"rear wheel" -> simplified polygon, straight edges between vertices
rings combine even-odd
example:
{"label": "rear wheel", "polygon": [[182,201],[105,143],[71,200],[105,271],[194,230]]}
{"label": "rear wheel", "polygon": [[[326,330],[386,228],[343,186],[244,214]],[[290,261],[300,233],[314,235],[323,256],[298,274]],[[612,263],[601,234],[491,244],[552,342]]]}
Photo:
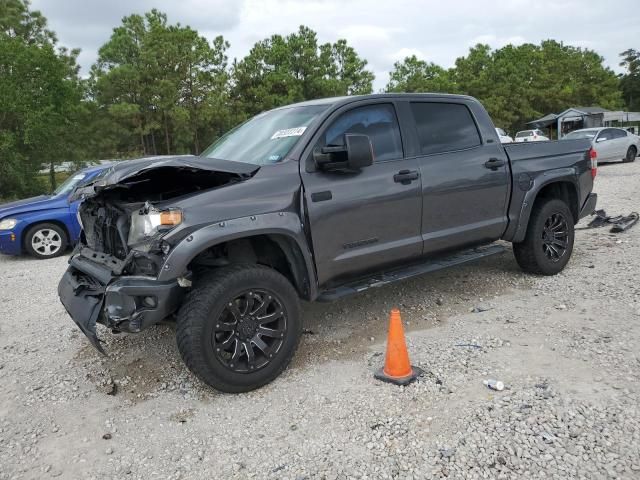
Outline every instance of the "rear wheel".
{"label": "rear wheel", "polygon": [[632,162],[635,160],[637,154],[637,150],[635,146],[630,146],[627,151],[625,158],[623,160],[625,163]]}
{"label": "rear wheel", "polygon": [[301,334],[302,326],[297,293],[288,280],[274,269],[255,265],[235,265],[222,268],[196,282],[186,299],[178,314],[176,335],[178,347],[185,364],[202,381],[220,391],[233,393],[249,391],[260,387],[273,380],[286,368],[294,354]]}
{"label": "rear wheel", "polygon": [[41,223],[30,228],[25,235],[24,245],[28,253],[34,257],[40,259],[44,259],[57,257],[63,254],[67,247],[68,241],[66,233],[63,228],[55,224],[49,223]]}
{"label": "rear wheel", "polygon": [[516,260],[520,267],[526,272],[545,275],[554,275],[562,271],[570,259],[573,247],[575,234],[573,217],[566,203],[558,199],[540,199],[534,206],[534,210],[531,215],[524,242],[513,244],[513,249]]}

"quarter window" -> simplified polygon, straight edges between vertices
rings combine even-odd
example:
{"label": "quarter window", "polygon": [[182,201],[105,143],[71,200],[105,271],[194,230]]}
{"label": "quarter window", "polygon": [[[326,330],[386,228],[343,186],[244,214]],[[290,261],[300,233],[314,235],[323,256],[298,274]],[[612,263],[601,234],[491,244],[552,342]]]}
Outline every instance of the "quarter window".
{"label": "quarter window", "polygon": [[467,107],[461,104],[445,103],[420,103],[416,102],[410,104],[416,124],[422,154],[431,154],[459,150],[474,147],[482,143],[475,123]]}
{"label": "quarter window", "polygon": [[369,136],[372,143],[376,162],[398,159],[403,157],[403,152],[400,132],[393,105],[389,104],[379,104],[355,108],[343,114],[328,128],[324,135],[324,145],[344,145],[344,135],[348,133],[355,134],[363,134]]}

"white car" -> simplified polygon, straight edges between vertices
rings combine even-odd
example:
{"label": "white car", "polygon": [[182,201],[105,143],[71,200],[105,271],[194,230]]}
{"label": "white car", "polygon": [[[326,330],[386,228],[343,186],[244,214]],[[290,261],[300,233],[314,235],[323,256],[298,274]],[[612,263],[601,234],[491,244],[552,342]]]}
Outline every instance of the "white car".
{"label": "white car", "polygon": [[545,141],[549,141],[549,139],[541,130],[537,129],[527,130],[517,132],[515,136],[515,142],[524,142]]}
{"label": "white car", "polygon": [[501,143],[512,143],[513,139],[501,128],[495,128],[496,132],[498,135]]}
{"label": "white car", "polygon": [[621,128],[590,128],[573,131],[562,138],[564,139],[572,139],[587,138],[591,140],[593,150],[595,150],[599,162],[619,161],[628,162],[633,162],[640,151],[640,137],[637,136]]}

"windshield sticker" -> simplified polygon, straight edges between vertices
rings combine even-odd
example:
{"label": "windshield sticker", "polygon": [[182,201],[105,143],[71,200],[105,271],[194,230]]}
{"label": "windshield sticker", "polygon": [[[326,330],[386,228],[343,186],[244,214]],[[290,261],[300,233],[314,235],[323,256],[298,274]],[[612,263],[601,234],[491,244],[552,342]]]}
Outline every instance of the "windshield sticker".
{"label": "windshield sticker", "polygon": [[307,127],[303,126],[304,127],[299,127],[280,130],[276,131],[271,137],[271,139],[276,139],[295,136],[301,136],[305,131]]}

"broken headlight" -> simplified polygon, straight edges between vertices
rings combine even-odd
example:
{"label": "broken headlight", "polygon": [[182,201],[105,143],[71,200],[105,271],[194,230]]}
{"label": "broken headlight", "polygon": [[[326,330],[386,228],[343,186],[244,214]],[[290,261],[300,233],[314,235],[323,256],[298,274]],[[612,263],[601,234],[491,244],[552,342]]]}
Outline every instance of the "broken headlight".
{"label": "broken headlight", "polygon": [[135,212],[131,215],[131,220],[128,238],[128,242],[129,246],[136,245],[160,234],[167,232],[176,226],[182,223],[182,211],[178,209],[174,209],[160,210],[148,206]]}

